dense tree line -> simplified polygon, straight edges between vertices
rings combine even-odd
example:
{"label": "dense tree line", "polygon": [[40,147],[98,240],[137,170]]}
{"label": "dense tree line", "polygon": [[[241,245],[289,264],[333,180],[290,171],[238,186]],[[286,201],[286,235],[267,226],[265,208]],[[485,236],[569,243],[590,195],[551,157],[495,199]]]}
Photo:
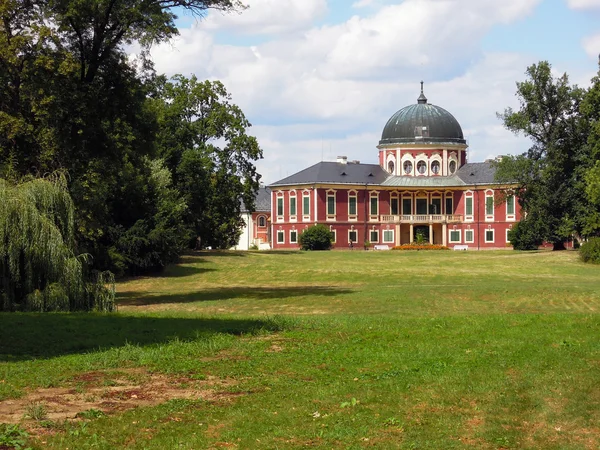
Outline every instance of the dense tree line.
{"label": "dense tree line", "polygon": [[600,235],[600,75],[595,77],[589,90],[570,84],[567,74],[555,77],[548,62],[541,62],[529,67],[526,72],[527,80],[517,83],[517,96],[521,105],[518,110],[509,109],[499,115],[508,130],[528,136],[532,142],[531,148],[520,156],[503,158],[498,167],[497,180],[504,182],[517,182],[516,192],[524,214],[523,219],[510,232],[511,242],[519,249],[534,249],[545,241],[553,244],[555,249],[563,249],[565,242],[575,236],[587,237]]}
{"label": "dense tree line", "polygon": [[[199,245],[225,249],[235,243],[240,231],[240,198],[251,207],[260,180],[253,163],[263,155],[256,139],[246,133],[250,124],[221,83],[200,81],[180,76],[169,79],[155,73],[147,52],[152,44],[169,39],[177,33],[175,12],[177,7],[201,15],[210,8],[228,11],[244,8],[237,0],[0,0],[0,177],[6,185],[19,186],[26,180],[45,177],[58,171],[65,174],[66,185],[74,206],[73,254],[90,255],[93,268],[121,274],[136,274],[160,269],[177,258],[185,248]],[[142,47],[141,55],[133,62],[123,47],[134,41]],[[7,263],[0,254],[0,269]]]}

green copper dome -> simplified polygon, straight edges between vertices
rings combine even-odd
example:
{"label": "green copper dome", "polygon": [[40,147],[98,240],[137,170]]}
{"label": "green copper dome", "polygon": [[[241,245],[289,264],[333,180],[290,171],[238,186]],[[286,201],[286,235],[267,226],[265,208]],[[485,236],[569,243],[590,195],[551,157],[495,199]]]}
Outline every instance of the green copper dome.
{"label": "green copper dome", "polygon": [[421,93],[416,104],[406,106],[394,114],[385,125],[379,145],[392,144],[417,143],[443,143],[466,144],[461,126],[451,113],[440,107],[429,103],[423,92],[423,85],[421,82]]}

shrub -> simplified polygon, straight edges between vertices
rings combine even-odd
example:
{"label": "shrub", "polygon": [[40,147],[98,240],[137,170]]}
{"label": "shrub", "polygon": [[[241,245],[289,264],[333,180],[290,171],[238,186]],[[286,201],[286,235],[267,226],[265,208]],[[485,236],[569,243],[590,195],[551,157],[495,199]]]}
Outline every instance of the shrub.
{"label": "shrub", "polygon": [[308,228],[299,235],[299,243],[302,250],[327,250],[331,249],[333,242],[333,234],[328,227],[322,224],[318,224]]}
{"label": "shrub", "polygon": [[579,254],[582,261],[587,263],[600,264],[600,237],[593,237],[583,244],[581,246],[579,250]]}
{"label": "shrub", "polygon": [[537,250],[543,241],[542,236],[542,231],[538,228],[540,228],[536,222],[525,220],[514,224],[512,228],[508,233],[508,238],[510,242],[515,250]]}

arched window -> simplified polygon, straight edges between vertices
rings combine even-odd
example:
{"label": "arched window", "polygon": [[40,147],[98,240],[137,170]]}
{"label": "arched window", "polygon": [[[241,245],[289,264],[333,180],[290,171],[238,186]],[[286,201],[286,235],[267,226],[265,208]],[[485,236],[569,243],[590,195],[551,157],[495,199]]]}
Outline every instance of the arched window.
{"label": "arched window", "polygon": [[403,165],[403,169],[405,174],[411,174],[413,169],[413,165],[411,161],[405,161]]}
{"label": "arched window", "polygon": [[266,227],[266,220],[265,216],[259,216],[258,219],[258,226],[261,227]]}
{"label": "arched window", "polygon": [[456,172],[457,164],[456,160],[451,160],[449,163],[449,172],[451,175],[455,173]]}
{"label": "arched window", "polygon": [[424,161],[422,160],[417,163],[417,169],[418,173],[422,175],[426,173],[427,169],[427,163]]}
{"label": "arched window", "polygon": [[395,164],[394,166],[394,161],[389,161],[388,164],[388,172],[391,174],[395,173],[394,172]]}
{"label": "arched window", "polygon": [[440,170],[440,162],[438,161],[433,161],[431,164],[431,170],[433,174],[439,174]]}

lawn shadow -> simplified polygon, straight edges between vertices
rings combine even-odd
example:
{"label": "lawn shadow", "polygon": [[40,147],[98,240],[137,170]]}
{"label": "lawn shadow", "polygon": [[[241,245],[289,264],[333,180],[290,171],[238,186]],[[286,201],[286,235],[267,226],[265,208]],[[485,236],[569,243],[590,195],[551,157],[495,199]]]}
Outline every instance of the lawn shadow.
{"label": "lawn shadow", "polygon": [[181,278],[190,276],[203,274],[209,272],[213,272],[217,269],[196,267],[187,265],[180,265],[174,264],[166,267],[163,272],[156,275],[156,278]]}
{"label": "lawn shadow", "polygon": [[239,299],[252,299],[256,300],[275,299],[282,299],[291,297],[322,296],[329,297],[349,294],[354,291],[350,289],[326,286],[288,286],[284,287],[231,287],[203,289],[185,294],[154,294],[130,292],[119,293],[117,299],[118,305],[139,306],[168,303],[183,303],[213,301]]}
{"label": "lawn shadow", "polygon": [[252,334],[260,330],[278,331],[282,328],[278,321],[267,319],[165,318],[157,317],[126,316],[119,314],[73,313],[0,313],[0,362],[20,361],[49,358],[65,355],[92,352],[130,344],[143,346],[168,342],[174,340],[192,340],[220,333],[234,335]]}

